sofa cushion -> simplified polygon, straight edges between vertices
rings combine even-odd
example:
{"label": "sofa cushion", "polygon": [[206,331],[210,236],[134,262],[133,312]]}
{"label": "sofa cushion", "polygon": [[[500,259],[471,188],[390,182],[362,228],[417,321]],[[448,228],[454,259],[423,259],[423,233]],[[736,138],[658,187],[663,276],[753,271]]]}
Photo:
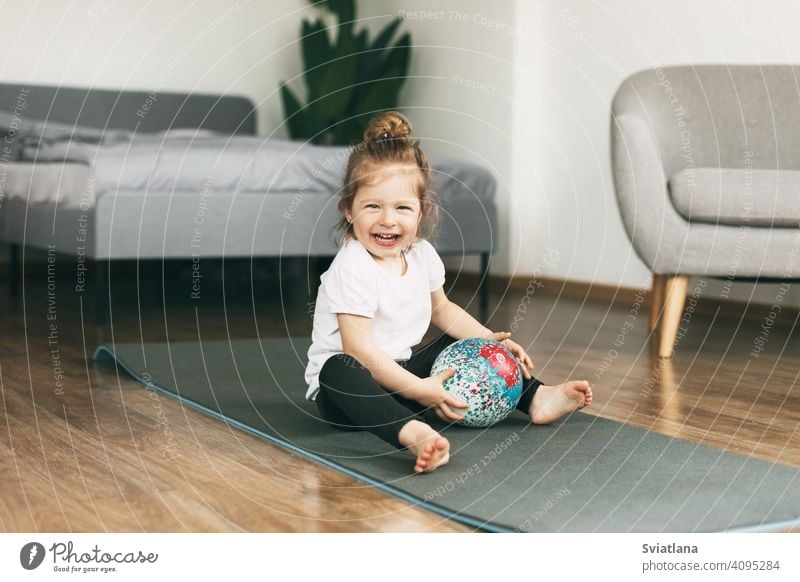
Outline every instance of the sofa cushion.
{"label": "sofa cushion", "polygon": [[725,168],[696,168],[679,172],[670,177],[668,185],[673,204],[680,214],[691,221],[718,224],[762,226],[800,227],[800,171],[788,170],[741,169]]}

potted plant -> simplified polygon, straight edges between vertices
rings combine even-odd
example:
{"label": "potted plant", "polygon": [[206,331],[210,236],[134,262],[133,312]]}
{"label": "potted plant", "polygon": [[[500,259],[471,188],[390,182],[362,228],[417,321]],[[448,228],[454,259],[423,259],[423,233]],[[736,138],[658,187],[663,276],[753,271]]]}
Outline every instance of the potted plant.
{"label": "potted plant", "polygon": [[291,138],[329,145],[348,145],[358,142],[368,120],[380,111],[397,108],[399,95],[407,74],[411,47],[411,35],[406,31],[395,43],[391,42],[401,23],[401,18],[396,18],[376,35],[374,39],[370,39],[366,29],[355,30],[356,16],[355,0],[328,0],[320,2],[312,2],[317,9],[332,12],[339,24],[327,28],[321,17],[312,22],[303,20],[301,42],[304,67],[303,77],[307,91],[307,101],[304,106],[284,81],[280,86],[283,109]]}

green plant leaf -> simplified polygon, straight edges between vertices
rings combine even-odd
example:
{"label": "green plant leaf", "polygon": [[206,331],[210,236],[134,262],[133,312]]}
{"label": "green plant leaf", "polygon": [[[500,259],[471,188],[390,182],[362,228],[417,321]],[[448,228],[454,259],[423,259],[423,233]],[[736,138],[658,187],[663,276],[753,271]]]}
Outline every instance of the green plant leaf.
{"label": "green plant leaf", "polygon": [[291,90],[285,83],[281,83],[280,90],[285,118],[288,126],[290,137],[293,139],[306,139],[308,136],[308,129],[303,108],[299,101]]}
{"label": "green plant leaf", "polygon": [[387,47],[392,37],[402,21],[398,16],[394,20],[381,31],[373,42],[371,46],[372,49],[383,49]]}
{"label": "green plant leaf", "polygon": [[354,52],[360,56],[362,52],[363,54],[368,48],[368,34],[366,29],[362,29],[358,34],[353,37],[353,44]]}
{"label": "green plant leaf", "polygon": [[366,65],[363,75],[367,79],[371,80],[385,77],[388,69],[397,67],[401,68],[399,74],[406,76],[408,64],[410,57],[410,33],[401,37],[393,47],[380,50],[373,51],[369,53],[369,58],[365,59]]}
{"label": "green plant leaf", "polygon": [[[365,51],[360,55],[359,64],[359,73],[358,80],[360,83],[356,91],[359,94],[356,96],[357,101],[354,105],[361,101],[361,99],[368,91],[372,81],[385,75],[385,70],[387,66],[386,62],[389,56],[389,49],[387,45],[402,21],[398,18],[383,29],[377,38],[369,45],[369,49]],[[400,74],[405,75],[407,71],[403,70]],[[410,35],[404,38],[410,39]]]}
{"label": "green plant leaf", "polygon": [[355,8],[355,0],[326,0],[317,4],[312,0],[312,3],[325,8],[337,16],[340,24],[351,25],[355,18],[356,9]]}
{"label": "green plant leaf", "polygon": [[411,50],[411,37],[410,33],[404,33],[386,57],[383,66],[384,70],[393,69],[394,75],[399,74],[405,76],[409,65]]}
{"label": "green plant leaf", "polygon": [[[348,108],[348,121],[342,123],[337,143],[353,144],[361,140],[363,129],[371,118],[383,110],[394,109],[398,107],[399,92],[405,82],[410,56],[410,34],[406,34],[390,49],[370,50],[363,54],[359,62],[359,75]],[[386,34],[384,38],[390,38],[391,34]]]}
{"label": "green plant leaf", "polygon": [[399,93],[406,79],[407,71],[410,58],[410,34],[403,35],[382,62],[379,74],[373,77],[373,81],[365,85],[361,101],[369,106],[370,110],[376,110],[396,108],[398,104]]}
{"label": "green plant leaf", "polygon": [[374,115],[383,110],[394,109],[398,107],[398,98],[400,90],[405,81],[401,75],[400,77],[388,78],[377,80],[370,84],[364,95],[364,102],[369,104],[368,109],[365,108],[364,114]]}
{"label": "green plant leaf", "polygon": [[329,41],[326,27],[322,21],[318,20],[313,23],[303,20],[301,34],[302,56],[306,71],[305,78],[309,99],[313,99],[316,95],[315,91],[320,85],[325,75],[324,65],[328,60],[333,51],[333,47]]}
{"label": "green plant leaf", "polygon": [[339,36],[335,53],[330,56],[330,60],[324,67],[324,75],[320,82],[319,90],[321,98],[317,104],[319,108],[328,118],[329,124],[334,124],[345,116],[348,103],[350,102],[354,84],[358,81],[358,55],[355,51],[355,44],[353,38],[346,35]]}
{"label": "green plant leaf", "polygon": [[374,41],[369,44],[369,48],[363,51],[359,57],[359,80],[363,81],[375,78],[381,71],[383,62],[386,57],[387,45],[401,21],[398,18],[382,30]]}
{"label": "green plant leaf", "polygon": [[365,29],[355,33],[351,22],[355,19],[355,0],[327,0],[314,5],[336,14],[340,22],[333,42],[333,30],[326,28],[321,20],[303,23],[302,51],[305,70],[304,78],[308,91],[308,104],[303,108],[288,87],[281,87],[285,111],[296,111],[291,122],[287,119],[293,137],[311,139],[314,143],[333,144],[349,144],[358,141],[369,118],[381,110],[398,107],[399,92],[405,80],[410,59],[411,34],[406,33],[391,47],[391,41],[400,27],[401,19],[395,17],[371,42]]}
{"label": "green plant leaf", "polygon": [[315,144],[326,144],[330,143],[330,122],[328,114],[325,110],[324,105],[324,99],[310,103],[305,109],[307,126],[308,130],[305,137]]}

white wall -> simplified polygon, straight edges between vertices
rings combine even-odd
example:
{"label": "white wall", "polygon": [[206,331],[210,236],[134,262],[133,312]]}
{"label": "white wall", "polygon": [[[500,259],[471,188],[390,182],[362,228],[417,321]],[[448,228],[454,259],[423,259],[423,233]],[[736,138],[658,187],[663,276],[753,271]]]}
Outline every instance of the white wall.
{"label": "white wall", "polygon": [[[515,97],[523,106],[514,108],[514,151],[512,191],[524,217],[534,217],[540,228],[532,231],[523,222],[513,223],[512,248],[527,250],[511,268],[519,273],[532,273],[546,246],[559,250],[559,260],[552,266],[543,265],[546,273],[563,278],[639,288],[650,280],[647,269],[631,249],[618,214],[610,170],[609,138],[610,132],[609,105],[621,81],[633,72],[659,64],[710,63],[797,62],[800,58],[800,37],[797,33],[800,6],[787,0],[746,2],[731,0],[633,2],[629,0],[542,0],[537,3],[519,0],[516,21],[538,23],[535,38],[519,38],[516,47]],[[752,299],[771,304],[775,299],[777,286],[758,285]],[[736,283],[730,297],[749,299],[754,285]],[[798,288],[791,289],[791,302],[800,306]],[[722,282],[713,282],[713,290],[720,291]]]}
{"label": "white wall", "polygon": [[[359,1],[361,25],[377,30],[402,13],[415,42],[409,79],[401,96],[405,109],[430,153],[463,157],[489,165],[499,180],[498,203],[500,211],[498,253],[492,260],[493,272],[528,276],[538,271],[555,277],[635,287],[648,283],[647,270],[631,249],[617,212],[609,164],[609,102],[624,76],[649,66],[693,62],[791,62],[800,59],[800,7],[787,0],[634,1],[630,0],[506,0],[490,3],[477,0],[387,0],[380,2]],[[277,88],[280,81],[301,73],[299,34],[302,17],[312,11],[305,0],[164,2],[144,4],[133,0],[79,0],[68,5],[57,0],[44,0],[34,5],[17,1],[2,7],[6,31],[0,38],[0,80],[150,90],[205,91],[247,95],[259,102],[260,132],[286,136]],[[478,260],[448,258],[448,266],[476,270]],[[755,299],[770,303],[776,291],[763,284],[755,290]],[[747,298],[752,293],[749,285],[736,284],[732,297]],[[793,300],[800,306],[800,292],[792,290]]]}
{"label": "white wall", "polygon": [[309,12],[309,4],[303,0],[238,1],[158,2],[143,3],[136,0],[79,0],[69,3],[53,0],[44,0],[38,3],[12,2],[3,4],[4,31],[0,38],[0,78],[5,82],[22,82],[146,90],[223,92],[246,95],[260,102],[260,131],[272,131],[281,124],[282,114],[277,91],[279,82],[302,70],[298,40],[303,13]]}
{"label": "white wall", "polygon": [[[189,3],[143,3],[132,0],[79,0],[69,5],[58,0],[45,0],[32,7],[23,2],[3,6],[4,22],[16,24],[0,37],[0,77],[3,81],[132,89],[223,92],[248,95],[259,104],[259,131],[286,137],[278,91],[279,82],[301,73],[300,27],[304,15],[317,14],[305,0],[219,2],[206,0]],[[432,9],[421,0],[392,2],[358,2],[360,25],[379,31],[398,15],[406,17],[401,30],[412,32],[415,48],[412,53],[411,78],[407,83],[402,98],[415,129],[432,155],[455,155],[488,164],[502,182],[512,174],[508,155],[511,117],[507,107],[494,107],[484,94],[461,87],[453,76],[476,77],[475,71],[482,71],[480,78],[510,95],[513,48],[513,1],[486,8],[478,0],[439,2],[429,18],[419,12]],[[498,198],[500,209],[500,255],[494,267],[500,273],[508,247],[509,187],[501,182]],[[477,270],[478,259],[448,259],[451,266]],[[303,91],[298,78],[291,86]]]}
{"label": "white wall", "polygon": [[[512,96],[514,37],[523,34],[534,34],[528,27],[514,22],[514,1],[489,3],[478,0],[392,0],[380,2],[361,2],[363,16],[404,17],[403,30],[410,31],[414,45],[408,80],[400,99],[428,155],[452,156],[477,162],[490,168],[498,180],[498,229],[497,252],[492,261],[493,273],[508,273],[510,217],[515,212],[513,199],[510,194],[512,119],[510,108],[502,100],[501,95]],[[445,256],[444,261],[449,268],[478,272],[480,262],[474,256],[461,259]],[[479,80],[483,87],[473,88],[472,83]]]}

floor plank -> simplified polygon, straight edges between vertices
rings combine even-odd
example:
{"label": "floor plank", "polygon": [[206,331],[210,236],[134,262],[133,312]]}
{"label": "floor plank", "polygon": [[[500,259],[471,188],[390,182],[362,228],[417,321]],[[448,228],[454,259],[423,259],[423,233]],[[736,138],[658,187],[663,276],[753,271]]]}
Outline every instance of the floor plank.
{"label": "floor plank", "polygon": [[[252,289],[238,280],[224,293],[212,276],[204,283],[203,301],[191,301],[185,267],[168,269],[167,283],[145,277],[139,292],[134,274],[112,272],[112,323],[102,333],[94,328],[91,296],[75,294],[67,271],[50,290],[44,277],[28,276],[23,297],[15,300],[0,292],[0,419],[0,528],[4,531],[283,531],[287,532],[350,531],[470,531],[466,527],[404,502],[147,390],[106,363],[91,363],[91,352],[100,341],[185,341],[310,335],[315,274],[287,277],[280,285],[263,274]],[[681,329],[673,360],[658,360],[647,324],[647,310],[630,299],[583,298],[540,289],[524,304],[525,290],[494,280],[489,327],[497,331],[515,329],[514,339],[525,347],[536,364],[535,375],[548,382],[581,377],[592,381],[596,402],[585,412],[676,437],[800,468],[800,345],[795,314],[777,319],[765,340],[755,305],[746,318],[714,315],[713,304],[694,314]],[[475,316],[479,310],[471,279],[448,274],[448,295]]]}

